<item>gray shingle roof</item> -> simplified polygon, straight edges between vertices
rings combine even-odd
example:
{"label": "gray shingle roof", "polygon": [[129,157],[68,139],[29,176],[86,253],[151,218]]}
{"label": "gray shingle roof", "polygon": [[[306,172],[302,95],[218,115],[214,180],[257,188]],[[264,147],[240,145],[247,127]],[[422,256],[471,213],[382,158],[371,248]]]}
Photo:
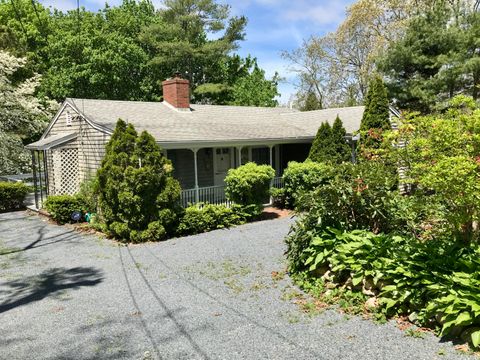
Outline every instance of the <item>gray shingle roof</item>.
{"label": "gray shingle roof", "polygon": [[25,146],[26,149],[33,150],[47,150],[64,143],[72,140],[77,137],[77,133],[62,133],[44,138],[37,141],[29,144]]}
{"label": "gray shingle roof", "polygon": [[230,106],[200,105],[192,104],[191,111],[179,111],[173,108],[169,104],[158,102],[121,101],[79,99],[68,98],[67,102],[73,105],[91,121],[102,127],[113,130],[116,122],[120,118],[133,124],[139,130],[146,130],[154,136],[159,143],[182,142],[194,143],[200,142],[254,141],[281,139],[288,140],[313,138],[322,122],[327,121],[332,124],[338,114],[341,118],[348,133],[358,130],[363,112],[364,106],[344,108],[336,108],[306,112],[300,112],[284,108],[273,108]]}

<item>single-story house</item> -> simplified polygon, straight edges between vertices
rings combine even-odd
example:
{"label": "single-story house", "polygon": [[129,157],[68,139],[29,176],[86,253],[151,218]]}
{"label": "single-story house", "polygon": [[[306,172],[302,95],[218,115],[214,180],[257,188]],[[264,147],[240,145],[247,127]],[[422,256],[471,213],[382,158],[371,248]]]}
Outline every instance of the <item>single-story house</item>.
{"label": "single-story house", "polygon": [[190,104],[188,80],[176,76],[162,83],[164,98],[163,102],[119,101],[67,98],[50,123],[40,140],[26,146],[32,152],[37,207],[46,196],[52,194],[73,194],[79,190],[80,183],[94,174],[101,164],[105,151],[105,146],[114,130],[118,118],[133,124],[138,131],[145,130],[152,134],[174,166],[174,175],[179,181],[183,189],[182,198],[183,203],[198,201],[214,202],[223,195],[223,182],[228,170],[250,161],[274,166],[277,177],[281,176],[289,161],[302,161],[306,159],[312,142],[322,121],[333,122],[337,115],[341,118],[347,133],[347,140],[351,141],[353,133],[359,129],[364,107],[360,106],[328,109],[306,112],[285,108],[204,105]]}

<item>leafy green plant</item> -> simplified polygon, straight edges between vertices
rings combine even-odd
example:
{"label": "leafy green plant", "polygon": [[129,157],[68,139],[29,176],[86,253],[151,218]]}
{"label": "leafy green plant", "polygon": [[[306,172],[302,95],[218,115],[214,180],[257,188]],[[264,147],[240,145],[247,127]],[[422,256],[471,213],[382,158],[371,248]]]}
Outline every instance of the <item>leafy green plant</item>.
{"label": "leafy green plant", "polygon": [[285,208],[286,206],[286,196],[285,189],[283,188],[270,188],[270,193],[272,200],[273,205],[280,208]]}
{"label": "leafy green plant", "polygon": [[20,209],[24,207],[24,200],[29,191],[29,187],[22,183],[0,182],[0,212],[3,211],[15,210]]}
{"label": "leafy green plant", "polygon": [[318,220],[320,225],[324,227],[328,226],[337,228],[354,229],[368,229],[374,232],[387,231],[394,223],[391,214],[395,199],[398,195],[397,186],[398,180],[395,168],[387,165],[382,162],[369,162],[356,165],[349,163],[340,164],[336,167],[331,179],[322,186],[317,186],[315,190],[307,195],[301,196],[299,200],[304,208],[310,210],[306,217],[310,216]]}
{"label": "leafy green plant", "polygon": [[[314,231],[309,247],[304,250],[299,259],[306,269],[300,283],[308,292],[316,287],[304,284],[312,284],[321,279],[322,289],[319,295],[325,302],[331,302],[328,297],[335,297],[338,304],[342,307],[348,306],[348,300],[342,292],[344,288],[359,294],[368,293],[378,297],[382,315],[410,315],[418,324],[431,327],[437,324],[440,330],[440,335],[466,336],[475,347],[480,346],[480,299],[477,294],[480,283],[480,247],[473,245],[467,248],[454,242],[444,241],[420,241],[416,238],[391,234],[377,234],[364,230],[345,231],[328,228],[321,231]],[[324,289],[329,288],[331,283],[334,287],[328,296]]]}
{"label": "leafy green plant", "polygon": [[252,162],[251,162],[234,169],[230,169],[225,179],[226,187],[226,194],[228,199],[240,205],[257,205],[260,210],[262,204],[267,203],[270,193],[270,184],[274,176],[275,172],[271,166],[267,165],[258,165]]}
{"label": "leafy green plant", "polygon": [[479,235],[474,225],[480,218],[480,169],[479,165],[480,141],[480,110],[475,108],[474,103],[471,98],[459,97],[452,100],[450,108],[443,115],[418,116],[412,115],[406,116],[401,125],[398,132],[393,132],[386,137],[386,142],[399,141],[404,142],[405,146],[392,148],[391,153],[396,162],[404,165],[405,175],[402,181],[418,193],[411,194],[416,197],[419,192],[427,195],[424,200],[430,204],[441,204],[442,212],[437,212],[437,217],[443,221],[443,227],[457,239],[466,244],[477,239]]}
{"label": "leafy green plant", "polygon": [[77,195],[83,202],[85,206],[85,210],[88,212],[93,213],[97,212],[99,199],[99,184],[98,179],[95,175],[87,180],[81,183],[79,191]]}
{"label": "leafy green plant", "polygon": [[77,196],[67,195],[50,195],[45,202],[44,205],[45,208],[53,220],[60,224],[71,223],[72,221],[72,214],[75,212],[79,212],[83,214],[86,208],[86,205],[82,199]]}
{"label": "leafy green plant", "polygon": [[242,224],[246,222],[247,215],[242,211],[242,207],[236,206],[230,208],[223,205],[218,205],[200,203],[187,207],[177,229],[177,233],[180,235],[191,235],[210,231],[216,229],[220,229]]}
{"label": "leafy green plant", "polygon": [[288,165],[283,174],[284,188],[283,190],[285,199],[286,206],[292,208],[298,205],[301,207],[301,205],[298,201],[302,195],[328,183],[332,178],[334,174],[334,169],[332,165],[307,160],[303,163],[297,162],[289,162]]}

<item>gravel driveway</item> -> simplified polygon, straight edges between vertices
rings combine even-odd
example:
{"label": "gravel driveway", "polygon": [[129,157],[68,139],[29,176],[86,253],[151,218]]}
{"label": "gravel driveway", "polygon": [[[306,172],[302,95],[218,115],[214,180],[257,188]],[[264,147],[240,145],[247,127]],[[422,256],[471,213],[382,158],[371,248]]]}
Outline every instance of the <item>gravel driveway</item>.
{"label": "gravel driveway", "polygon": [[406,336],[391,323],[383,325],[329,311],[313,316],[305,314],[289,298],[295,291],[288,278],[272,277],[272,271],[280,272],[285,269],[283,240],[292,221],[288,218],[265,221],[164,242],[126,247],[96,236],[80,234],[71,228],[49,224],[44,218],[19,212],[0,214],[0,358],[7,359],[300,359],[448,359],[469,357],[455,352],[451,343],[442,343],[430,334],[421,339]]}

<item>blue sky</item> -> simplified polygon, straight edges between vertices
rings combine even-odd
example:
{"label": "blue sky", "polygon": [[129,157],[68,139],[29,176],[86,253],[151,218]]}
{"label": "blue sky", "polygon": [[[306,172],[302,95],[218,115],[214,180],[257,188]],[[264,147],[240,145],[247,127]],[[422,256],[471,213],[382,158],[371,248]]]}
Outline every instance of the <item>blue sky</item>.
{"label": "blue sky", "polygon": [[[259,65],[265,70],[270,78],[276,71],[286,80],[278,86],[281,93],[280,103],[286,103],[295,91],[293,74],[288,71],[288,63],[281,58],[280,54],[281,50],[291,50],[301,46],[302,40],[314,35],[322,35],[334,30],[344,20],[346,7],[351,4],[354,0],[219,0],[231,6],[233,15],[245,15],[248,19],[248,24],[246,30],[246,38],[238,51],[240,55],[245,56],[250,54],[258,58]],[[45,6],[52,6],[62,10],[68,10],[76,8],[76,0],[40,0]],[[95,10],[104,7],[105,0],[80,0],[80,5],[88,9]],[[111,0],[107,1],[110,5],[119,4],[123,0]],[[162,0],[152,0],[156,6],[161,6]]]}

